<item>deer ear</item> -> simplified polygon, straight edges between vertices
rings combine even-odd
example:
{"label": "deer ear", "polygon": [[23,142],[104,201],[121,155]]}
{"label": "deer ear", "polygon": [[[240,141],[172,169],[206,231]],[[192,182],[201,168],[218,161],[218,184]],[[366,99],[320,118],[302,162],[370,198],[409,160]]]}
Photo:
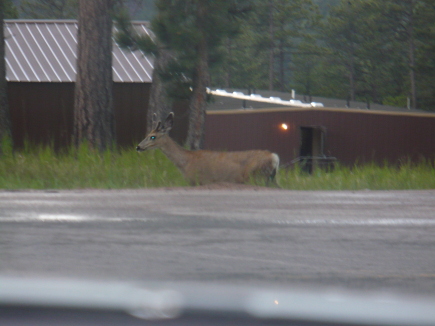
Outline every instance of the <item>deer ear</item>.
{"label": "deer ear", "polygon": [[161,122],[159,121],[154,129],[156,131],[160,131],[162,128]]}
{"label": "deer ear", "polygon": [[174,117],[174,113],[172,112],[170,112],[163,125],[163,129],[164,127],[165,131],[170,131],[168,130],[172,129],[173,123],[174,123],[173,119]]}
{"label": "deer ear", "polygon": [[153,113],[152,118],[152,122],[151,120],[152,126],[155,128],[153,129],[157,129],[157,125],[158,123],[157,118],[157,114],[155,113]]}

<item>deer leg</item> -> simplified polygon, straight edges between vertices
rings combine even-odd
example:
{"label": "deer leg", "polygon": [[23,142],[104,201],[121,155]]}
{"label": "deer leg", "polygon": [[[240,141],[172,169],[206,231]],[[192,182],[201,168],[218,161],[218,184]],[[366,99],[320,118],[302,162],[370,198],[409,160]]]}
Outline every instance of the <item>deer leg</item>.
{"label": "deer leg", "polygon": [[269,176],[267,182],[267,186],[271,185],[278,188],[281,188],[278,183],[276,178],[277,170],[275,167],[272,172]]}

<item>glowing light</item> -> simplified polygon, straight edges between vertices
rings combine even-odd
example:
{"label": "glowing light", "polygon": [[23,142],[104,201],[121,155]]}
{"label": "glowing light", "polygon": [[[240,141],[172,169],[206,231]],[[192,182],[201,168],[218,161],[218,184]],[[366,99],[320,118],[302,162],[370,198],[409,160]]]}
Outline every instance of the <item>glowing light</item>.
{"label": "glowing light", "polygon": [[278,300],[274,300],[274,304],[278,305],[279,303],[279,301]]}
{"label": "glowing light", "polygon": [[284,130],[288,130],[288,125],[286,123],[282,123],[281,126],[282,129]]}

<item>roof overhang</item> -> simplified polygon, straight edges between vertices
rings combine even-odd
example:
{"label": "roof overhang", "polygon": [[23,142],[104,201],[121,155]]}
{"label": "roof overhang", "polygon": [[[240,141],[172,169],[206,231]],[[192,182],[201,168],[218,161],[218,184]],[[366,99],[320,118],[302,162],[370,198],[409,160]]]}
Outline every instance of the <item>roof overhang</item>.
{"label": "roof overhang", "polygon": [[[4,20],[5,46],[6,76],[7,81],[16,82],[75,82],[76,75],[77,45],[77,36],[78,24],[76,20]],[[153,57],[145,55],[141,52],[122,49],[113,40],[112,62],[114,82],[137,83],[152,83]],[[133,22],[138,32],[151,35],[147,22]]]}

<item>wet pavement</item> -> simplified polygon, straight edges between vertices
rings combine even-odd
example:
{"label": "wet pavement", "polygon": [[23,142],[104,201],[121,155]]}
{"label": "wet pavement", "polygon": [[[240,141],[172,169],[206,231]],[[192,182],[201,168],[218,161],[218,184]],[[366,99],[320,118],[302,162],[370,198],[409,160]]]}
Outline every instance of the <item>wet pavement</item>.
{"label": "wet pavement", "polygon": [[43,191],[0,192],[0,275],[29,277],[36,276],[84,278],[119,280],[195,281],[220,284],[267,285],[312,288],[322,287],[414,293],[435,295],[435,191],[386,191],[326,192],[247,189],[176,189]]}

